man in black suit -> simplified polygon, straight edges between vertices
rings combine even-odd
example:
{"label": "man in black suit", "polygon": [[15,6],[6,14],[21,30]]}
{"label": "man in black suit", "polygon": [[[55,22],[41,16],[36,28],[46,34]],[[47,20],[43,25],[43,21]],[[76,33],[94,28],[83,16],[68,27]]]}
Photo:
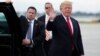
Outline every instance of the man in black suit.
{"label": "man in black suit", "polygon": [[53,34],[52,42],[49,53],[48,52],[48,56],[84,56],[84,52],[83,47],[81,35],[80,28],[78,23],[76,19],[75,21],[75,19],[71,17],[72,6],[72,2],[68,1],[65,1],[61,3],[60,7],[61,15],[59,15],[55,17],[55,14],[53,13],[50,14],[50,18],[48,23],[47,26],[47,30],[52,30]]}
{"label": "man in black suit", "polygon": [[[46,2],[45,5],[45,15],[42,16],[38,18],[38,20],[43,22],[44,24],[44,26],[45,28],[49,19],[49,14],[52,10],[53,13],[54,11],[52,4],[50,2]],[[46,55],[47,55],[52,41],[52,31],[47,31],[49,30],[45,29],[45,33],[46,37],[45,35],[44,47]]]}
{"label": "man in black suit", "polygon": [[35,20],[35,18],[37,11],[35,7],[30,7],[27,9],[26,18],[25,16],[21,16],[20,18],[21,22],[21,26],[22,30],[21,28],[22,32],[21,33],[22,37],[22,41],[21,54],[23,56],[44,56],[43,46],[43,42],[44,40],[43,39],[45,35],[44,31],[45,32],[44,30],[43,23],[39,21]]}

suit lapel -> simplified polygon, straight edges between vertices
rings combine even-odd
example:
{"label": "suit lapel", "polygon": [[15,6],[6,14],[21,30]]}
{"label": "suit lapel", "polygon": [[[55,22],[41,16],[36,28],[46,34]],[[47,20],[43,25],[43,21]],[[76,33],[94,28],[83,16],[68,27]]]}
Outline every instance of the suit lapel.
{"label": "suit lapel", "polygon": [[33,27],[34,25],[33,32],[33,37],[35,37],[37,26],[37,21],[35,19],[34,23]]}
{"label": "suit lapel", "polygon": [[73,19],[73,18],[70,17],[72,23],[73,29],[73,35],[74,37],[75,29],[75,23]]}
{"label": "suit lapel", "polygon": [[68,26],[66,21],[62,15],[61,16],[60,21],[62,21],[63,26],[66,32],[67,30],[68,32],[67,28],[68,30]]}
{"label": "suit lapel", "polygon": [[44,24],[45,24],[46,14],[45,16],[44,14],[43,19]]}
{"label": "suit lapel", "polygon": [[45,19],[46,15],[44,15],[41,19],[41,20],[45,25]]}
{"label": "suit lapel", "polygon": [[26,18],[24,16],[21,21],[21,24],[23,36],[26,36],[28,29],[28,22]]}
{"label": "suit lapel", "polygon": [[[70,31],[66,29],[69,29],[66,21],[62,15],[61,16],[60,21],[62,21],[63,26],[65,30],[63,31],[70,32]],[[73,19],[73,18],[70,17],[71,23],[72,21],[73,31],[73,37],[75,35],[74,33],[75,31],[75,27],[76,29],[75,23]]]}
{"label": "suit lapel", "polygon": [[[64,24],[64,26],[66,26],[66,21],[62,15],[61,14],[62,19],[61,17],[62,24]],[[65,28],[66,28],[67,27],[65,27]]]}

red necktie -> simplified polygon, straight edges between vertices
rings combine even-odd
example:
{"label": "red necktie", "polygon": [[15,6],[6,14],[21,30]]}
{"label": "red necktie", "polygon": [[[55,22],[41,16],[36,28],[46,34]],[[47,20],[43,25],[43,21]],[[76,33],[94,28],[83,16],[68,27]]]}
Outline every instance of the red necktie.
{"label": "red necktie", "polygon": [[72,41],[71,45],[73,45],[71,47],[73,52],[74,49],[74,46],[72,36],[72,30],[69,17],[65,18],[67,19],[67,24],[70,31],[70,36]]}
{"label": "red necktie", "polygon": [[72,30],[69,17],[65,18],[67,19],[67,24],[70,31],[70,35],[72,35]]}

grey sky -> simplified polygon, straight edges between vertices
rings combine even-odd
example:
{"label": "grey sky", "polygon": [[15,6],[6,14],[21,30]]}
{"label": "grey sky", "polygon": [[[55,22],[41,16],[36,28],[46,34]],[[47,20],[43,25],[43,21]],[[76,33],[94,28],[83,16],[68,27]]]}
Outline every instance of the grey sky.
{"label": "grey sky", "polygon": [[[16,10],[17,11],[26,11],[27,7],[31,6],[35,6],[37,8],[38,12],[44,12],[44,6],[45,2],[49,1],[50,2],[53,4],[55,10],[59,11],[59,7],[60,3],[64,0],[12,0],[14,7]],[[71,0],[73,3],[73,12],[79,11],[84,12],[91,12],[95,13],[100,12],[100,0]],[[4,1],[5,0],[0,0],[0,1]]]}

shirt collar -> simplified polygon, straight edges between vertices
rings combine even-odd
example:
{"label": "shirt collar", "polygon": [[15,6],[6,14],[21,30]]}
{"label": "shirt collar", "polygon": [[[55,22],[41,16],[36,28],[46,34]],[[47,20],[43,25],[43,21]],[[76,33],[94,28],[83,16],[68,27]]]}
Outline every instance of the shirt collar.
{"label": "shirt collar", "polygon": [[[66,15],[65,17],[62,13],[62,15],[66,21]],[[70,15],[69,18],[70,20]]]}
{"label": "shirt collar", "polygon": [[30,21],[31,20],[26,19],[29,21],[27,22],[32,22],[33,24],[34,20],[34,19]]}
{"label": "shirt collar", "polygon": [[49,17],[48,13],[47,15],[46,13],[46,17]]}

